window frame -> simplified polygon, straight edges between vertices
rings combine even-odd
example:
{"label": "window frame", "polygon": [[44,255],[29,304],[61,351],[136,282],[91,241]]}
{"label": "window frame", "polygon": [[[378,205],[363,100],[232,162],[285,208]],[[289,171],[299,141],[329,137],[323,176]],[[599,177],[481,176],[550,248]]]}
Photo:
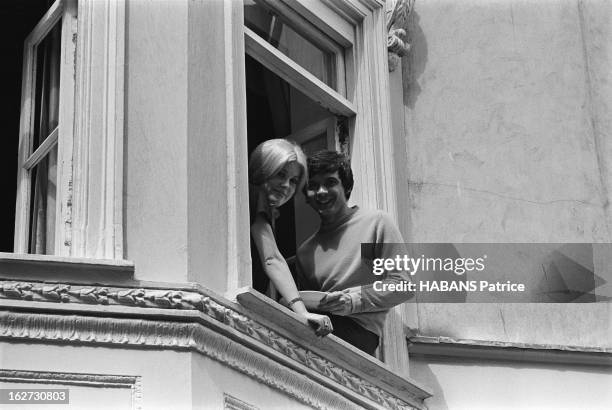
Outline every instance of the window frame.
{"label": "window frame", "polygon": [[345,48],[352,46],[353,38],[349,39],[341,38],[339,42],[337,36],[331,37],[328,35],[329,31],[324,31],[308,20],[299,12],[294,9],[297,6],[299,10],[299,3],[294,2],[290,7],[291,2],[285,3],[281,1],[261,0],[253,0],[276,13],[284,23],[289,25],[296,31],[323,50],[327,52],[332,53],[335,57],[334,65],[337,85],[337,91],[340,95],[345,97],[347,93],[346,64],[345,59]]}
{"label": "window frame", "polygon": [[[277,50],[260,43],[244,29],[244,50],[248,53],[253,53],[254,44],[261,49],[254,51],[271,60],[266,67],[279,75],[273,64],[286,70],[283,79],[331,111],[337,113],[350,108],[349,115],[345,115],[348,125],[348,139],[339,143],[351,158],[356,182],[349,205],[358,204],[363,207],[386,210],[396,221],[398,219],[394,165],[389,81],[386,39],[385,3],[381,0],[289,0],[258,0],[273,8],[288,21],[306,21],[344,48],[344,66],[346,78],[346,97],[337,98],[337,93],[315,78],[310,78],[309,73],[301,73],[290,65],[292,61]],[[387,365],[399,372],[405,372],[408,367],[406,340],[402,318],[394,311],[389,315],[381,347],[382,355]],[[228,288],[250,285],[250,263],[247,272],[229,272]],[[229,224],[230,228],[239,225],[239,231],[248,232],[246,213],[236,216]],[[247,163],[242,163],[234,176],[230,175],[230,180],[245,174]],[[238,250],[237,255],[248,255],[247,241],[241,241],[243,249]],[[230,236],[229,241],[230,248],[237,244],[235,238]],[[300,79],[285,78],[292,74],[302,75]],[[240,141],[231,146],[245,146],[247,141]],[[241,3],[238,18],[242,26],[242,7]],[[240,108],[246,109],[246,103],[242,102]],[[244,96],[246,101],[246,90],[240,89]],[[246,132],[238,138],[246,138]],[[240,86],[244,88],[244,82],[239,82]],[[246,119],[246,112],[240,115]]]}
{"label": "window frame", "polygon": [[[245,26],[244,30],[245,52],[292,86],[330,111],[335,114],[349,117],[356,115],[356,110],[353,104],[340,93],[330,87],[270,44],[250,29]],[[344,74],[344,68],[336,71],[337,81],[345,89]],[[344,67],[344,62],[340,63],[334,65]],[[344,57],[336,55],[336,61]],[[337,76],[342,74],[342,78]]]}
{"label": "window frame", "polygon": [[[57,166],[55,224],[55,239],[53,254],[65,254],[66,232],[62,222],[70,218],[67,194],[69,190],[66,182],[71,179],[72,169],[67,159],[72,157],[72,146],[74,110],[75,45],[72,38],[76,35],[76,0],[56,0],[47,11],[24,41],[24,57],[23,62],[21,112],[19,138],[18,171],[18,185],[16,203],[14,249],[16,253],[29,253],[29,239],[31,222],[30,217],[32,176],[34,167],[57,145],[58,149]],[[61,24],[59,105],[58,125],[32,153],[35,116],[36,70],[37,48],[57,23]]]}
{"label": "window frame", "polygon": [[30,156],[33,97],[32,79],[34,40],[53,26],[52,22],[62,18],[59,121],[58,144],[55,243],[55,256],[120,260],[124,259],[123,228],[123,168],[125,79],[126,0],[57,0],[45,15],[39,29],[35,28],[36,37],[31,35],[25,42],[22,93],[22,106],[20,124],[14,246],[14,253],[28,254],[30,186],[31,171],[22,168]]}

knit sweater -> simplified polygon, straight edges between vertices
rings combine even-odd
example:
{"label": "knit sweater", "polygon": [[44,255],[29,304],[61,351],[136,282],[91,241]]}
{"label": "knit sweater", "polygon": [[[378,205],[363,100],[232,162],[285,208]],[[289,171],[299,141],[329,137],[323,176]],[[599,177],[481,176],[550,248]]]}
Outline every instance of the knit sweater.
{"label": "knit sweater", "polygon": [[[373,275],[372,262],[373,258],[394,258],[397,254],[402,256],[406,253],[401,234],[390,216],[386,212],[365,210],[353,207],[352,212],[340,220],[328,225],[322,225],[319,230],[299,247],[297,254],[297,277],[298,287],[302,290],[315,290],[327,292],[348,290],[352,303],[352,308],[349,317],[368,330],[381,337],[383,331],[385,316],[390,308],[407,300],[413,295],[409,292],[375,291],[372,284],[380,279],[385,283],[396,283],[409,280],[409,276],[405,271],[389,272],[382,276]],[[364,246],[364,253],[362,257],[362,244],[369,244]]]}

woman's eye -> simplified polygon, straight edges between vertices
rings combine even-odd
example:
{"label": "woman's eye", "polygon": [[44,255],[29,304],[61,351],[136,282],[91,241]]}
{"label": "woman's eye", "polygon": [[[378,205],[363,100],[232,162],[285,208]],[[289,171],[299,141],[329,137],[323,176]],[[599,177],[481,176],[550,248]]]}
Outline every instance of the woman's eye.
{"label": "woman's eye", "polygon": [[281,178],[285,178],[286,176],[286,172],[283,170],[282,170],[277,173],[277,177]]}
{"label": "woman's eye", "polygon": [[297,185],[298,181],[297,178],[292,178],[290,181],[291,184],[296,185]]}

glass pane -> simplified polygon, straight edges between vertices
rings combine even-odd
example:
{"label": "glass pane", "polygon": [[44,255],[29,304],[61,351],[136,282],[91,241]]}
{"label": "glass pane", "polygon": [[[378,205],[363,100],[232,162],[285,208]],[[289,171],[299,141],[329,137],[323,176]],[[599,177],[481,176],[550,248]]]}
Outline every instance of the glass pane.
{"label": "glass pane", "polygon": [[245,25],[269,43],[333,89],[337,90],[335,75],[335,58],[334,54],[323,49],[297,32],[272,11],[251,0],[244,0],[244,13]]}
{"label": "glass pane", "polygon": [[54,240],[56,220],[56,196],[57,174],[57,143],[52,150],[34,167],[32,171],[30,209],[30,232],[29,253],[44,254],[54,254]]}
{"label": "glass pane", "polygon": [[36,48],[36,57],[35,114],[34,132],[32,146],[32,152],[47,138],[58,124],[59,108],[60,59],[61,41],[61,20],[53,27],[49,33]]}

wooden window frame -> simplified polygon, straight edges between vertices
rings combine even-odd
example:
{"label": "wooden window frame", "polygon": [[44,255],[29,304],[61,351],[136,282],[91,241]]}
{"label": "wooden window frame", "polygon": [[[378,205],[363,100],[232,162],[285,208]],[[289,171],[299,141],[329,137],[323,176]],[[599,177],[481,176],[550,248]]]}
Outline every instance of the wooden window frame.
{"label": "wooden window frame", "polygon": [[[74,69],[75,47],[72,39],[76,34],[76,0],[56,0],[47,11],[25,40],[22,81],[22,102],[19,137],[18,172],[18,186],[16,202],[14,249],[16,253],[29,253],[30,217],[32,176],[34,167],[56,146],[58,146],[55,236],[53,247],[53,254],[63,254],[66,235],[62,222],[68,216],[69,210],[67,206],[66,195],[69,188],[66,182],[71,179],[72,170],[67,159],[71,157],[74,109]],[[58,125],[32,153],[35,122],[37,48],[57,23],[61,25],[59,106]]]}
{"label": "wooden window frame", "polygon": [[[305,18],[303,14],[303,9],[299,12],[300,7],[300,2],[286,2],[270,0],[254,0],[258,3],[274,11],[287,24],[317,46],[323,50],[334,55],[334,68],[335,68],[337,92],[343,96],[347,95],[346,63],[345,60],[345,48],[352,46],[353,38],[349,33],[347,38],[333,34],[329,36],[330,30],[322,30],[315,24]],[[317,18],[314,22],[321,22]]]}
{"label": "wooden window frame", "polygon": [[[253,37],[254,33],[244,30],[244,50],[249,54],[258,56],[258,60],[293,86],[331,111],[347,117],[349,138],[343,147],[351,157],[356,184],[351,196],[350,204],[358,204],[366,208],[384,209],[398,220],[393,153],[393,143],[386,38],[385,5],[383,0],[261,0],[290,22],[301,24],[304,20],[344,48],[344,67],[346,79],[346,92],[344,96],[331,89],[289,59],[281,53]],[[408,356],[402,320],[396,309],[389,315],[381,348],[387,365],[399,372],[408,372]],[[230,217],[228,227],[230,232],[248,232],[248,209],[235,207],[238,212]],[[228,289],[250,285],[250,264],[246,263],[239,271],[228,273]],[[248,244],[246,240],[238,241],[236,235],[228,235],[228,249],[236,249],[236,255],[230,255],[228,266],[238,268],[232,261],[248,255]],[[246,156],[242,155],[243,161],[234,163],[238,167],[229,173],[228,180],[236,181],[247,172]],[[246,130],[235,124],[241,132],[228,138],[239,138],[230,145],[236,147],[246,146]],[[236,83],[246,100],[244,80],[237,79]],[[246,195],[237,191],[229,195],[229,199],[234,200]],[[242,9],[238,8],[235,22],[242,22]],[[246,118],[246,112],[240,112],[236,119]],[[246,103],[242,101],[238,109],[246,109]],[[243,69],[232,72],[239,77]],[[240,52],[239,48],[233,52],[235,57]],[[313,31],[308,38],[316,38]]]}
{"label": "wooden window frame", "polygon": [[31,172],[34,163],[45,154],[44,150],[53,147],[53,140],[45,141],[35,152],[31,154],[35,74],[34,70],[35,47],[61,17],[62,22],[59,121],[57,130],[52,137],[57,138],[58,158],[56,217],[54,255],[59,256],[120,260],[124,258],[123,235],[123,177],[124,93],[126,16],[126,0],[56,0],[25,42],[18,168],[18,186],[16,204],[14,252],[20,254],[28,253],[29,215]]}
{"label": "wooden window frame", "polygon": [[356,114],[356,110],[352,103],[345,98],[339,93],[331,88],[305,69],[271,45],[247,27],[244,28],[245,48],[246,53],[255,59],[268,69],[277,75],[298,90],[333,113],[345,116],[352,116]]}

